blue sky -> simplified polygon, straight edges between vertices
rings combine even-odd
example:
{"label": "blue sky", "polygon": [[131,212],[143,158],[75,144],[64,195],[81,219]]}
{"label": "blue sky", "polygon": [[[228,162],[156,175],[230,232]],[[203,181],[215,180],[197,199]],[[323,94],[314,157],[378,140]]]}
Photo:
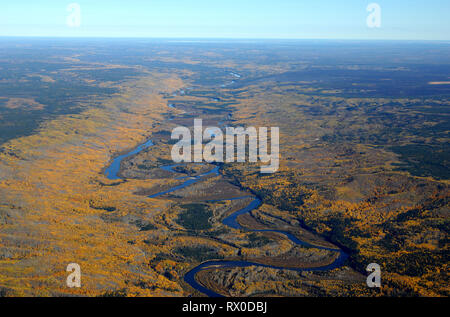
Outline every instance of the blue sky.
{"label": "blue sky", "polygon": [[[391,39],[416,40],[450,40],[450,0],[269,0],[103,0],[0,0],[0,36],[117,37],[198,38],[268,38],[291,39]],[[381,8],[381,28],[368,28],[366,21],[369,14],[366,9],[370,2],[377,2]],[[66,20],[69,14],[66,10],[68,5],[75,2],[79,4],[81,9],[81,26],[72,28],[67,25]]]}

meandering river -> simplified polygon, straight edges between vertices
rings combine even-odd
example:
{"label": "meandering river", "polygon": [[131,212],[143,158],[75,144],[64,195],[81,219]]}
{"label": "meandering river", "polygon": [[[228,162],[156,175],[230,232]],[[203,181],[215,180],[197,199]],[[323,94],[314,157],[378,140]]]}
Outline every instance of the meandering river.
{"label": "meandering river", "polygon": [[[244,261],[231,261],[221,260],[204,262],[185,274],[184,279],[191,287],[208,296],[213,297],[222,297],[222,295],[216,293],[197,282],[196,278],[196,274],[201,271],[214,268],[224,268],[247,267],[253,266],[296,271],[325,271],[334,269],[342,266],[347,258],[347,254],[341,250],[312,245],[299,239],[291,233],[278,230],[253,230],[242,227],[237,221],[237,217],[250,212],[260,207],[262,203],[259,198],[251,196],[246,196],[237,198],[220,200],[225,201],[252,198],[254,199],[244,208],[237,211],[222,221],[223,224],[231,228],[251,232],[274,232],[285,235],[291,241],[295,244],[307,247],[337,252],[339,252],[339,255],[334,262],[326,266],[306,268],[293,268],[279,267]],[[105,171],[105,176],[111,180],[117,180],[122,179],[118,175],[122,161],[127,158],[139,153],[153,145],[152,139],[130,151],[115,158]],[[181,185],[177,185],[165,191],[149,196],[151,198],[155,198],[190,186],[200,181],[204,178],[211,175],[220,175],[218,165],[208,172],[194,177],[181,177],[177,179],[184,180]],[[168,165],[159,168],[176,174],[174,168],[181,165]]]}

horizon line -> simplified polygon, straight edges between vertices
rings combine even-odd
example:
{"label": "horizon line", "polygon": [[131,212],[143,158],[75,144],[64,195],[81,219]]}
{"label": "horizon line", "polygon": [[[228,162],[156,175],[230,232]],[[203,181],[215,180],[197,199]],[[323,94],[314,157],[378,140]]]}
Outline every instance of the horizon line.
{"label": "horizon line", "polygon": [[378,38],[373,39],[361,38],[274,38],[266,37],[268,38],[259,37],[253,38],[235,37],[237,38],[229,37],[177,37],[137,36],[65,36],[43,35],[0,35],[1,38],[46,39],[117,39],[122,40],[126,39],[147,40],[194,40],[198,41],[202,40],[207,41],[215,40],[226,41],[352,41],[375,42],[443,42],[450,43],[450,39],[400,39]]}

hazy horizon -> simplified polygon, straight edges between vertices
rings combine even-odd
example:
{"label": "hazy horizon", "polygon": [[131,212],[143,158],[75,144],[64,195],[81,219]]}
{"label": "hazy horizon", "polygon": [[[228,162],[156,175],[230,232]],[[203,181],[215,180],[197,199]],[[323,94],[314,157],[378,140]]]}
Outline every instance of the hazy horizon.
{"label": "hazy horizon", "polygon": [[357,38],[353,39],[337,38],[255,38],[209,37],[134,37],[130,36],[126,37],[104,36],[41,36],[11,35],[13,36],[5,35],[0,35],[0,39],[59,39],[63,40],[80,39],[93,40],[97,39],[100,40],[104,39],[111,40],[150,40],[172,42],[184,42],[188,43],[201,42],[250,42],[266,42],[264,41],[273,42],[345,42],[354,43],[358,42],[365,43],[369,42],[378,43],[439,43],[446,44],[450,43],[450,39],[446,40],[430,39],[369,39]]}
{"label": "hazy horizon", "polygon": [[98,0],[99,1],[73,0],[65,1],[45,0],[39,1],[24,0],[17,3],[0,3],[0,36],[17,37],[135,38],[194,39],[227,39],[334,40],[404,40],[422,41],[426,40],[443,41],[450,40],[450,24],[447,14],[450,10],[450,2],[438,0],[425,1],[417,0],[413,1],[399,0],[394,2],[385,0],[370,1],[352,0],[341,3],[330,0],[319,0],[312,3],[296,0],[282,0],[275,2],[267,0],[250,0],[243,2],[231,0],[224,3],[199,0],[189,2],[180,0],[162,1],[150,1],[132,0],[127,2]]}

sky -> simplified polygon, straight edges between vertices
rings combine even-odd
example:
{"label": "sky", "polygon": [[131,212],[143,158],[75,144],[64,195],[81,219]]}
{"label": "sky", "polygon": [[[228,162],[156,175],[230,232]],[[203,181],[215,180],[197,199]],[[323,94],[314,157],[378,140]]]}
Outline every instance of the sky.
{"label": "sky", "polygon": [[[219,0],[14,0],[0,0],[0,36],[86,37],[203,38],[292,39],[415,40],[450,40],[450,0],[444,0]],[[377,3],[377,10],[368,12],[367,8],[370,3]],[[72,6],[69,12],[68,7],[73,2],[79,6]],[[372,22],[367,24],[368,16]],[[78,7],[80,14],[76,14]]]}

